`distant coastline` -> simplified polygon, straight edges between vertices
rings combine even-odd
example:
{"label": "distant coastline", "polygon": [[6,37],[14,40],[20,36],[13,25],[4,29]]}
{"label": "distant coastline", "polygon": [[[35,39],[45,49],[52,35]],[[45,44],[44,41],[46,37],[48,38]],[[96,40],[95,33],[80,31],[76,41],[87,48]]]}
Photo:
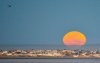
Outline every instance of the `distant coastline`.
{"label": "distant coastline", "polygon": [[0,50],[0,59],[36,59],[34,58],[39,59],[43,59],[41,58],[45,59],[43,58],[47,59],[45,58],[52,59],[54,58],[55,59],[59,58],[62,59],[60,58],[65,59],[63,58],[70,59],[86,59],[84,58],[88,59],[91,58],[89,59],[95,58],[99,58],[100,60],[100,51],[96,51],[82,50],[64,50],[66,49],[62,50],[57,49],[59,50],[35,50],[31,49],[33,50],[7,50],[9,51],[4,50]]}

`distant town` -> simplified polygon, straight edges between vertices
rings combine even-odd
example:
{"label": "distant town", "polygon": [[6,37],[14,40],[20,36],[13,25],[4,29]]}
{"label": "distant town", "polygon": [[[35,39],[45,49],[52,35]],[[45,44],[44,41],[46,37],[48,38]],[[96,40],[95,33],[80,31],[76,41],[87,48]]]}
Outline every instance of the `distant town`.
{"label": "distant town", "polygon": [[33,50],[6,50],[8,51],[4,50],[0,50],[0,58],[100,58],[100,51],[96,51],[82,50],[64,50],[66,49],[62,50],[35,50],[31,49]]}

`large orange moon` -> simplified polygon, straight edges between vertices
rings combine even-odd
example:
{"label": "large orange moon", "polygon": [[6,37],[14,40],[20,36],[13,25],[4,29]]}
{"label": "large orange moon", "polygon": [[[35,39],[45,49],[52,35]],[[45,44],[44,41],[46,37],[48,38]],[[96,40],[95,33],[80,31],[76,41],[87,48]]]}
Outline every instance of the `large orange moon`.
{"label": "large orange moon", "polygon": [[70,31],[72,32],[68,32],[68,33],[64,35],[63,40],[64,45],[66,45],[71,46],[69,45],[74,46],[83,46],[86,42],[86,38],[84,34],[78,31]]}

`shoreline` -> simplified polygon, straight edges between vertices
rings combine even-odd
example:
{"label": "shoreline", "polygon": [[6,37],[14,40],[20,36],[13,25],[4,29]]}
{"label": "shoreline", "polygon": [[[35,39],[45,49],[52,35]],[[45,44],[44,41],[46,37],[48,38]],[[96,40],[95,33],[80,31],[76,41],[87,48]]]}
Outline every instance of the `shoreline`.
{"label": "shoreline", "polygon": [[5,51],[1,50],[0,53],[0,59],[98,59],[99,58],[100,60],[100,51],[96,51],[82,50],[13,50]]}
{"label": "shoreline", "polygon": [[0,57],[0,59],[100,59],[99,57]]}

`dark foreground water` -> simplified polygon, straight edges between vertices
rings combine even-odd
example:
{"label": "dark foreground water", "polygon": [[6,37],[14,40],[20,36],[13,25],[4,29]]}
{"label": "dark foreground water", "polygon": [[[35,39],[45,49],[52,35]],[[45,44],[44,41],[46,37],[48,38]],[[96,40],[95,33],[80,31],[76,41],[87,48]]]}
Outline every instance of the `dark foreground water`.
{"label": "dark foreground water", "polygon": [[100,59],[0,59],[0,63],[100,63]]}

